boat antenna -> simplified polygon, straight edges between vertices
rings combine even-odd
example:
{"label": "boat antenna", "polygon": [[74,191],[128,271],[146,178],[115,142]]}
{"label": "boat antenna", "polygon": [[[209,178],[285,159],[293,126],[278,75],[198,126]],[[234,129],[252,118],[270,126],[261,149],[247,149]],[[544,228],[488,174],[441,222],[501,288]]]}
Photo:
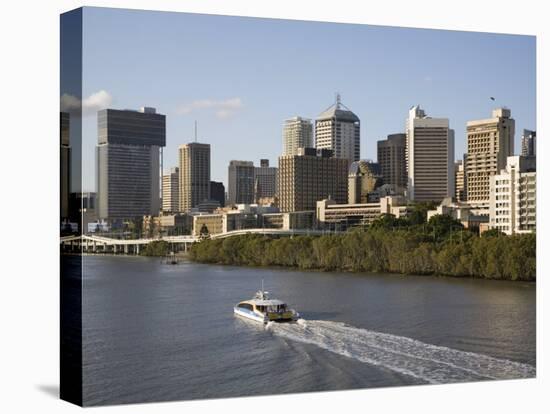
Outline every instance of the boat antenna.
{"label": "boat antenna", "polygon": [[261,284],[262,294],[264,291],[264,279],[262,279],[262,286]]}

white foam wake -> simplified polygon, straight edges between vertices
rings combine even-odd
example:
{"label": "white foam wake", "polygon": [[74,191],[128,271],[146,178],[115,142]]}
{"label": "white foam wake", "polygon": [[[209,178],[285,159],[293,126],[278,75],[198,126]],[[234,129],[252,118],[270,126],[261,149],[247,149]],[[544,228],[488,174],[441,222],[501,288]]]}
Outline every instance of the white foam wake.
{"label": "white foam wake", "polygon": [[428,383],[440,383],[461,382],[491,379],[513,379],[534,377],[536,372],[533,366],[516,362],[424,343],[410,338],[356,328],[337,322],[301,319],[295,324],[279,324],[269,323],[266,328],[275,334],[291,340],[312,344],[329,351],[367,363],[382,367],[403,374],[411,376]]}

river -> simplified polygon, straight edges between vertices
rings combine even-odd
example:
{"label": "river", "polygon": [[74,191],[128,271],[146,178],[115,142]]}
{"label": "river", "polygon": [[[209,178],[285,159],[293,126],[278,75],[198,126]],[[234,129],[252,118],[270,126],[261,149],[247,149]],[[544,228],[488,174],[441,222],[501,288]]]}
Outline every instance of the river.
{"label": "river", "polygon": [[[320,391],[534,377],[536,360],[535,309],[535,283],[528,283],[414,276],[312,272],[284,269],[231,267],[184,262],[177,265],[167,265],[154,258],[115,256],[84,256],[83,261],[83,377],[85,405],[97,405]],[[265,326],[233,316],[233,305],[241,300],[250,299],[263,281],[273,296],[284,300],[301,313],[302,320],[295,324],[269,324]]]}

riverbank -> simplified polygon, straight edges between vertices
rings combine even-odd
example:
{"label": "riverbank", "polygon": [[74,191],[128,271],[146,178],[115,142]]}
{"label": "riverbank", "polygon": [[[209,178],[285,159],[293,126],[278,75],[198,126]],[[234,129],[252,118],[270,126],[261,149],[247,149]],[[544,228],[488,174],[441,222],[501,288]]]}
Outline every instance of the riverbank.
{"label": "riverbank", "polygon": [[354,272],[396,273],[410,275],[434,275],[504,280],[536,281],[536,238],[534,234],[526,234],[510,236],[496,235],[481,237],[467,231],[456,232],[447,238],[431,238],[430,234],[404,230],[386,231],[382,228],[364,231],[354,231],[340,235],[329,235],[317,237],[299,236],[288,238],[274,238],[258,235],[247,235],[221,239],[205,239],[191,248],[189,258],[195,262],[243,266],[278,266],[311,270]]}

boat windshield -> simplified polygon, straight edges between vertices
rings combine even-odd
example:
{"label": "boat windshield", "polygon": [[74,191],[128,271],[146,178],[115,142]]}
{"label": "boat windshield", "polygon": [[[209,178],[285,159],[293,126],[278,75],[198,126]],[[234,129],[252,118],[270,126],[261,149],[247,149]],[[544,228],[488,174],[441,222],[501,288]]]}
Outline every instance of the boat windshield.
{"label": "boat windshield", "polygon": [[284,312],[286,309],[286,304],[282,304],[280,305],[275,305],[267,306],[267,312]]}

